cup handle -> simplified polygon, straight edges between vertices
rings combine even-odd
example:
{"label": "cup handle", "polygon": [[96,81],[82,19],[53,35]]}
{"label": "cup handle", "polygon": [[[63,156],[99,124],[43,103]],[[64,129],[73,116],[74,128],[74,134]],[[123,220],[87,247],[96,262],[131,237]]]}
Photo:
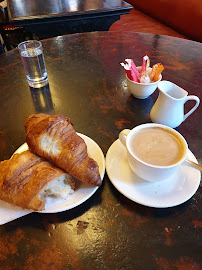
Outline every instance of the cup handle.
{"label": "cup handle", "polygon": [[131,130],[129,129],[125,129],[119,133],[119,139],[124,146],[126,147],[126,140],[127,136]]}
{"label": "cup handle", "polygon": [[200,100],[197,96],[189,95],[191,96],[187,96],[185,102],[185,103],[189,100],[195,100],[196,102],[195,106],[188,112],[184,115],[184,120],[194,112],[199,105],[200,101]]}

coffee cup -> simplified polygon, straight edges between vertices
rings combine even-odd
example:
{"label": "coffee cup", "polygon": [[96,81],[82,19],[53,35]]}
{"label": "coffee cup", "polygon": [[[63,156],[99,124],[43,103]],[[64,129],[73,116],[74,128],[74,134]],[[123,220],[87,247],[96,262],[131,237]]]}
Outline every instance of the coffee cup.
{"label": "coffee cup", "polygon": [[160,181],[166,179],[170,177],[178,170],[180,166],[184,161],[187,155],[188,150],[188,146],[185,139],[180,133],[173,129],[167,126],[160,124],[152,123],[148,123],[137,126],[131,130],[127,129],[120,132],[119,137],[120,141],[126,148],[128,161],[131,168],[138,176],[147,181]]}

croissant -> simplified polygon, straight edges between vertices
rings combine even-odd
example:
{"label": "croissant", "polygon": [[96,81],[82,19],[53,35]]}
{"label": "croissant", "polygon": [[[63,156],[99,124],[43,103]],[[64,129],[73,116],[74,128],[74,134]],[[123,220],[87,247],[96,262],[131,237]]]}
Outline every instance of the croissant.
{"label": "croissant", "polygon": [[40,211],[45,209],[45,205],[47,196],[53,195],[58,197],[59,196],[66,198],[68,194],[72,194],[74,191],[75,183],[71,177],[67,173],[56,167],[48,161],[38,156],[28,150],[19,154],[15,154],[8,160],[0,162],[0,199],[7,202],[20,207],[24,209],[31,209],[36,211]]}
{"label": "croissant", "polygon": [[26,141],[29,147],[32,152],[46,158],[65,171],[70,174],[77,179],[83,182],[97,186],[101,185],[101,180],[98,166],[97,162],[88,156],[87,149],[85,142],[81,137],[77,135],[73,126],[69,118],[67,118],[60,114],[56,115],[49,115],[40,113],[38,114],[33,114],[28,116],[25,120]]}

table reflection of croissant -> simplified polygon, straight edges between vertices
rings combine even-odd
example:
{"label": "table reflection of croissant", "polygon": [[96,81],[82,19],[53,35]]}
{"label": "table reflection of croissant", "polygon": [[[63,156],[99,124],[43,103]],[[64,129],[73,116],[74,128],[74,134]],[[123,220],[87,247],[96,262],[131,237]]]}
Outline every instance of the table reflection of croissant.
{"label": "table reflection of croissant", "polygon": [[84,141],[81,137],[77,135],[73,126],[69,119],[60,114],[56,115],[49,115],[40,113],[38,114],[33,114],[28,116],[25,120],[26,141],[29,147],[32,152],[46,158],[51,161],[59,167],[67,172],[80,181],[99,186],[101,182],[98,165],[96,161],[89,157],[87,151],[87,147]]}
{"label": "table reflection of croissant", "polygon": [[0,162],[0,199],[2,200],[20,207],[24,209],[30,209],[38,211],[45,209],[46,198],[49,196],[60,197],[66,199],[69,194],[73,193],[75,184],[71,176],[62,170],[55,166],[50,162],[34,154],[28,150],[23,152],[19,154],[15,154],[8,160]]}

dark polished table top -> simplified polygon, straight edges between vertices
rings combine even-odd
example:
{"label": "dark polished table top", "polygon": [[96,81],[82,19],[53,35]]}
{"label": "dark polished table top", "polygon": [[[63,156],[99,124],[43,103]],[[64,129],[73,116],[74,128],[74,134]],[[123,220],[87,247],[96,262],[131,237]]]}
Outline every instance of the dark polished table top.
{"label": "dark polished table top", "polygon": [[72,1],[66,0],[55,1],[51,0],[47,0],[43,1],[39,0],[20,0],[22,1],[14,0],[8,0],[8,5],[12,21],[17,21],[24,19],[31,19],[60,16],[69,15],[79,15],[89,13],[109,12],[109,11],[113,12],[117,12],[119,10],[123,10],[128,11],[132,8],[131,5],[121,0],[76,0]]}
{"label": "dark polished table top", "polygon": [[[190,95],[196,95],[202,100],[202,44],[187,40],[170,37],[137,33],[96,32],[64,36],[43,41],[44,51],[49,80],[49,86],[44,89],[34,90],[29,88],[19,54],[17,49],[0,56],[0,160],[8,159],[17,148],[25,142],[24,121],[25,117],[31,113],[42,112],[52,114],[60,113],[71,118],[77,131],[87,135],[97,142],[105,155],[110,146],[118,137],[119,132],[125,128],[132,128],[140,124],[151,122],[149,115],[151,109],[158,95],[158,90],[145,100],[139,100],[131,96],[126,85],[126,80],[124,71],[120,64],[125,58],[132,58],[137,65],[142,63],[142,58],[146,53],[150,58],[152,64],[160,62],[165,66],[162,79],[171,81],[188,91]],[[73,209],[59,213],[49,214],[33,213],[0,226],[0,269],[138,269],[199,269],[202,262],[201,251],[201,230],[202,224],[201,205],[201,186],[191,199],[178,206],[162,209],[143,206],[128,199],[117,191],[106,174],[102,185],[95,194],[82,204]],[[202,130],[201,126],[202,106],[200,105],[195,112],[182,123],[177,129],[186,139],[190,149],[194,154],[201,165],[202,163]]]}
{"label": "dark polished table top", "polygon": [[87,32],[98,31],[107,31],[114,22],[120,19],[120,15],[129,13],[133,7],[129,4],[121,0],[73,0],[75,1],[63,0],[58,1],[52,0],[47,0],[43,1],[39,0],[8,0],[8,12],[10,21],[16,26],[23,27],[25,31],[33,33],[37,35],[41,39],[67,34]]}

